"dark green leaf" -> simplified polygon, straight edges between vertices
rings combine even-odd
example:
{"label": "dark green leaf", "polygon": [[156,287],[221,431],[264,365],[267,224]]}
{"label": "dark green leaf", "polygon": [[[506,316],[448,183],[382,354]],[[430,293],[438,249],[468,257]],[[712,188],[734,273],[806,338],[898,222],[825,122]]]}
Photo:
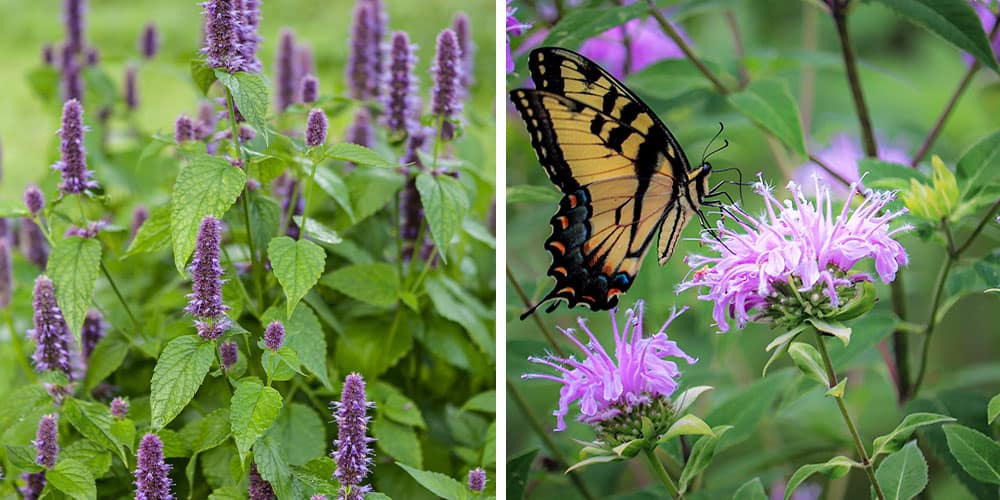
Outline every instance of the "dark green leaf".
{"label": "dark green leaf", "polygon": [[832,478],[837,478],[844,475],[853,467],[859,465],[845,457],[841,456],[837,456],[822,464],[813,464],[805,465],[796,470],[788,481],[785,491],[784,500],[789,500],[796,489],[807,479],[814,474],[818,473],[822,473]]}
{"label": "dark green leaf", "polygon": [[380,169],[354,169],[347,178],[346,182],[350,196],[350,204],[354,210],[354,215],[351,219],[355,224],[372,215],[394,199],[396,195],[403,186],[406,179],[396,170]]}
{"label": "dark green leaf", "polygon": [[171,230],[170,221],[171,211],[169,206],[163,206],[155,208],[151,213],[149,217],[140,227],[135,237],[129,246],[125,256],[128,257],[136,254],[148,252],[155,252],[165,248],[169,248],[171,243]]}
{"label": "dark green leaf", "polygon": [[996,71],[1000,71],[989,41],[977,15],[970,5],[965,0],[877,0],[910,20],[914,23],[930,31],[956,47],[974,56],[981,64]]}
{"label": "dark green leaf", "polygon": [[916,496],[926,487],[928,480],[928,466],[922,454],[915,441],[911,441],[900,450],[886,457],[879,466],[876,472],[876,476],[887,500],[908,500]]}
{"label": "dark green leaf", "polygon": [[267,135],[268,131],[267,124],[267,110],[270,101],[268,87],[262,75],[254,73],[239,72],[234,74],[229,74],[216,69],[215,73],[220,82],[227,87],[232,95],[235,106],[247,121],[261,134]]}
{"label": "dark green leaf", "polygon": [[462,407],[463,410],[481,411],[487,413],[495,413],[496,409],[496,402],[497,394],[495,390],[491,390],[479,394],[469,399]]}
{"label": "dark green leaf", "polygon": [[988,405],[988,414],[987,423],[992,424],[1000,414],[1000,394],[996,394],[990,401]]}
{"label": "dark green leaf", "polygon": [[948,424],[943,427],[947,440],[949,450],[965,471],[978,480],[994,484],[1000,484],[1000,444],[987,436],[973,429],[957,424]]}
{"label": "dark green leaf", "polygon": [[343,179],[332,170],[323,165],[317,167],[314,179],[315,183],[324,191],[345,211],[352,222],[356,219],[355,218],[351,203],[350,192],[347,185]]}
{"label": "dark green leaf", "polygon": [[289,161],[283,158],[272,156],[263,156],[254,158],[250,161],[248,175],[256,179],[265,185],[269,184],[284,172]]}
{"label": "dark green leaf", "polygon": [[117,332],[112,331],[98,342],[90,356],[87,366],[84,388],[91,389],[119,368],[127,355],[130,346]]}
{"label": "dark green leaf", "polygon": [[614,27],[623,25],[630,20],[644,15],[648,10],[648,5],[642,2],[626,6],[606,8],[575,8],[568,10],[565,16],[551,29],[543,42],[538,46],[554,46],[575,49],[585,40],[595,35],[601,34]]}
{"label": "dark green leaf", "polygon": [[209,67],[204,59],[198,58],[190,61],[190,73],[196,86],[201,92],[203,96],[207,96],[209,90],[211,86],[217,79],[215,72],[211,67]]}
{"label": "dark green leaf", "polygon": [[524,492],[528,482],[531,465],[538,453],[538,449],[534,449],[525,452],[507,461],[507,475],[506,482],[508,498],[520,499],[524,497]]}
{"label": "dark green leaf", "polygon": [[210,215],[221,219],[223,215],[235,201],[246,185],[246,176],[244,171],[232,165],[222,157],[200,155],[195,157],[181,171],[176,181],[171,200],[171,231],[175,264],[179,272],[183,273],[186,263],[194,248],[198,230],[203,218]]}
{"label": "dark green leaf", "polygon": [[404,464],[397,462],[396,464],[407,472],[414,479],[430,492],[439,497],[448,500],[464,500],[468,494],[466,487],[454,479],[441,473],[426,471],[410,467]]}
{"label": "dark green leaf", "polygon": [[55,286],[56,298],[65,319],[78,345],[80,341],[81,328],[86,315],[93,302],[93,290],[99,272],[102,252],[100,242],[95,239],[76,237],[70,237],[58,243],[52,251],[47,266],[48,273]]}
{"label": "dark green leaf", "polygon": [[694,478],[700,474],[710,465],[719,441],[722,437],[733,426],[719,426],[711,430],[714,435],[704,435],[696,442],[692,449],[691,454],[681,474],[678,485],[681,494],[687,491],[687,487]]}
{"label": "dark green leaf", "polygon": [[281,443],[269,435],[265,435],[254,444],[254,460],[263,479],[270,483],[278,498],[302,498],[301,492],[295,491],[288,463],[283,453]]}
{"label": "dark green leaf", "polygon": [[788,354],[802,373],[811,378],[819,382],[828,388],[830,384],[822,359],[816,348],[811,345],[801,342],[793,342],[788,349]]}
{"label": "dark green leaf", "polygon": [[101,447],[86,439],[81,439],[74,442],[68,446],[59,450],[59,459],[71,459],[81,463],[90,471],[95,478],[99,478],[105,475],[110,469],[112,461],[111,454]]}
{"label": "dark green leaf", "polygon": [[423,468],[423,458],[421,445],[415,430],[411,427],[396,423],[380,416],[375,419],[372,426],[372,433],[376,440],[376,443],[384,453],[401,463],[417,468]]}
{"label": "dark green leaf", "polygon": [[802,126],[799,116],[798,105],[783,81],[775,80],[756,80],[745,89],[729,97],[729,102],[739,111],[779,139],[791,150],[802,156],[807,156]]}
{"label": "dark green leaf", "polygon": [[391,169],[398,169],[400,164],[385,158],[369,148],[359,145],[351,143],[339,143],[327,148],[324,155],[325,158],[349,162],[359,166],[367,166]]}
{"label": "dark green leaf", "polygon": [[[967,203],[981,194],[986,195],[983,201],[992,204],[1000,193],[1000,129],[980,140],[963,155],[957,164],[956,173],[962,193],[961,199]],[[979,204],[972,206],[976,208]]]}
{"label": "dark green leaf", "polygon": [[122,461],[127,463],[127,454],[124,448],[133,446],[131,440],[124,442],[118,439],[112,431],[113,420],[111,416],[109,407],[103,404],[68,398],[64,401],[62,416],[85,437],[109,451],[116,453]]}
{"label": "dark green leaf", "polygon": [[906,416],[903,420],[894,430],[887,434],[875,438],[873,444],[873,450],[872,459],[881,454],[896,452],[912,435],[914,431],[921,427],[940,423],[956,421],[953,417],[931,413],[914,413]]}
{"label": "dark green leaf", "polygon": [[269,309],[263,314],[263,321],[266,325],[275,320],[283,321],[286,331],[285,344],[290,347],[298,354],[298,358],[304,367],[318,377],[325,387],[331,387],[326,368],[326,354],[327,348],[326,339],[321,325],[312,310],[304,304],[300,304],[295,309],[291,317],[287,319],[277,307]]}
{"label": "dark green leaf", "polygon": [[170,422],[186,407],[200,387],[215,358],[214,345],[196,336],[186,335],[172,340],[161,352],[152,376],[150,397],[151,419],[150,425],[155,429],[161,429]]}
{"label": "dark green leaf", "polygon": [[495,355],[495,341],[489,330],[467,301],[470,297],[462,296],[456,296],[442,279],[434,278],[426,280],[425,289],[437,312],[442,316],[462,326],[469,334],[475,344],[492,359]]}
{"label": "dark green leaf", "polygon": [[229,438],[231,426],[229,409],[220,408],[199,419],[188,422],[180,432],[180,436],[185,442],[188,448],[195,452],[203,452],[221,445]]}
{"label": "dark green leaf", "polygon": [[273,388],[265,386],[257,380],[247,379],[239,383],[233,395],[231,405],[231,431],[237,446],[240,457],[244,457],[251,446],[271,425],[277,417],[282,407],[283,400],[281,394]]}
{"label": "dark green leaf", "polygon": [[292,403],[283,408],[278,418],[264,436],[281,445],[282,455],[289,465],[303,465],[314,459],[325,455],[327,442],[324,430],[326,423],[312,408],[300,403]]}
{"label": "dark green leaf", "polygon": [[395,304],[399,296],[401,285],[396,267],[385,263],[373,263],[371,264],[360,264],[343,267],[322,277],[322,284],[360,301],[377,306],[386,307]]}
{"label": "dark green leaf", "polygon": [[431,235],[442,258],[446,262],[446,251],[450,244],[452,238],[458,231],[469,209],[470,201],[464,187],[457,179],[446,175],[435,176],[427,173],[422,173],[417,176],[416,186],[419,192],[426,220],[430,228]]}
{"label": "dark green leaf", "polygon": [[733,497],[733,500],[769,500],[760,478],[755,478],[743,484],[736,492]]}
{"label": "dark green leaf", "polygon": [[70,497],[75,499],[88,500],[96,498],[97,492],[94,477],[85,465],[75,460],[66,458],[57,462],[54,468],[46,472],[46,480],[48,484]]}
{"label": "dark green leaf", "polygon": [[286,236],[281,236],[271,240],[268,246],[268,255],[271,261],[273,271],[286,295],[287,313],[289,317],[303,296],[317,283],[324,269],[326,254],[324,250],[313,242],[306,240],[295,240]]}

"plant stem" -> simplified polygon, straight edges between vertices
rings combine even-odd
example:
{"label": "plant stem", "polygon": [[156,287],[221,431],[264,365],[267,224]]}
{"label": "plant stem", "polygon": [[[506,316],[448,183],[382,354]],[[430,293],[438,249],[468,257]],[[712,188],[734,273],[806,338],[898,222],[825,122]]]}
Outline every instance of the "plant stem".
{"label": "plant stem", "polygon": [[38,380],[35,372],[30,365],[27,360],[19,334],[15,331],[13,321],[9,309],[5,308],[3,312],[6,325],[10,334],[13,348],[19,364],[26,374],[31,382],[34,383]]}
{"label": "plant stem", "polygon": [[[974,60],[967,70],[965,74],[954,92],[949,99],[945,107],[936,120],[934,125],[918,151],[911,161],[911,166],[915,168],[925,156],[942,130],[946,121],[954,109],[958,101],[967,89],[973,78],[981,67],[981,63],[977,60]],[[995,38],[1000,27],[1000,16],[998,16],[989,34],[990,41]]]}
{"label": "plant stem", "polygon": [[719,79],[697,56],[692,49],[665,17],[656,6],[655,0],[647,0],[650,8],[650,13],[658,23],[663,31],[682,51],[685,55],[695,66],[713,85],[720,94],[727,95],[731,92]]}
{"label": "plant stem", "polygon": [[741,34],[737,20],[731,9],[726,9],[725,16],[727,23],[733,39],[734,54],[738,62],[739,84],[739,89],[744,89],[748,84],[750,79],[745,62],[745,49],[743,43]]}
{"label": "plant stem", "polygon": [[850,87],[862,133],[862,141],[866,157],[876,158],[878,154],[878,149],[868,109],[864,97],[858,73],[856,57],[850,43],[847,24],[847,2],[842,0],[834,0],[832,7],[832,14],[837,28],[849,85]]}
{"label": "plant stem", "polygon": [[656,457],[654,448],[645,447],[643,450],[644,455],[650,467],[667,490],[670,498],[676,498],[681,497],[677,487],[665,469],[661,461]]}
{"label": "plant stem", "polygon": [[[532,314],[532,318],[551,346],[556,354],[561,357],[566,357],[565,353],[556,341],[555,337],[536,314]],[[529,308],[532,307],[530,299],[516,280],[509,264],[506,268],[508,279],[525,306]]]}
{"label": "plant stem", "polygon": [[[808,159],[819,166],[825,171],[845,186],[849,186],[851,182],[838,173],[831,167],[812,153],[808,154]],[[863,196],[863,193],[856,193],[859,194]]]}
{"label": "plant stem", "polygon": [[990,221],[993,220],[994,215],[1000,207],[1000,199],[998,199],[987,212],[983,219],[979,223],[964,243],[955,250],[956,258],[962,254],[973,242],[977,238],[979,234]]}
{"label": "plant stem", "polygon": [[[803,64],[800,70],[799,105],[804,135],[809,138],[815,97],[816,68],[810,65]],[[803,50],[807,52],[815,52],[817,47],[818,30],[817,29],[819,11],[804,2],[802,4],[803,12],[801,42]]]}
{"label": "plant stem", "polygon": [[131,311],[128,305],[113,279],[112,278],[102,258],[100,262],[101,269],[105,277],[111,286],[116,296],[134,325],[138,331],[141,331],[141,325]]}
{"label": "plant stem", "polygon": [[[843,396],[833,396],[837,403],[839,409],[852,437],[857,451],[861,458],[863,468],[867,476],[875,491],[877,497],[881,500],[885,500],[885,496],[879,484],[874,472],[874,465],[870,459],[866,451],[860,435],[849,413],[843,398]],[[839,382],[836,375],[831,358],[829,354],[822,335],[818,330],[815,330],[818,348],[822,356],[829,380],[829,388],[835,387]]]}
{"label": "plant stem", "polygon": [[937,321],[937,313],[943,293],[944,286],[948,275],[955,261],[955,257],[950,252],[946,257],[939,271],[934,290],[934,295],[924,336],[921,356],[921,360],[917,375],[912,388],[912,394],[915,395],[919,390],[922,384],[926,371],[932,337]]}
{"label": "plant stem", "polygon": [[[912,394],[909,361],[909,338],[907,332],[897,327],[892,336],[895,370],[897,374],[897,386],[898,402],[901,404],[909,400]],[[905,289],[903,283],[903,274],[899,273],[891,284],[892,309],[897,318],[902,321],[906,321],[907,311],[905,300]]]}
{"label": "plant stem", "polygon": [[[533,430],[541,439],[553,458],[563,466],[567,466],[568,462],[566,458],[538,419],[531,410],[524,396],[511,380],[506,379],[507,394],[512,397]],[[585,499],[592,500],[596,499],[587,489],[585,485],[575,471],[571,471],[566,473],[574,486]]]}
{"label": "plant stem", "polygon": [[[255,284],[259,307],[263,307],[263,287],[261,273],[262,264],[258,264],[257,255],[250,222],[249,205],[249,192],[245,183],[241,197],[243,207],[244,223],[246,227],[248,248],[250,253],[251,269],[252,274]],[[248,170],[247,159],[240,144],[239,135],[239,128],[236,118],[236,108],[231,91],[227,87],[226,94],[232,143],[235,154],[240,160],[247,172]]]}

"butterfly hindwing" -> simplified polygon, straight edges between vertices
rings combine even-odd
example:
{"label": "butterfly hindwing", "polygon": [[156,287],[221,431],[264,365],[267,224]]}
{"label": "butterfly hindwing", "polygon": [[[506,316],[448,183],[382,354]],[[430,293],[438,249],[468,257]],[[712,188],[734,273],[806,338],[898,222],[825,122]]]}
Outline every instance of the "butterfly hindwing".
{"label": "butterfly hindwing", "polygon": [[610,309],[617,304],[619,295],[628,291],[654,238],[658,233],[661,264],[670,255],[689,216],[697,207],[690,197],[688,182],[692,175],[681,147],[658,118],[633,93],[596,64],[579,55],[563,49],[547,48],[533,50],[529,64],[536,88],[511,91],[511,98],[525,122],[540,163],[563,195],[558,212],[551,219],[553,233],[545,243],[554,260],[547,273],[556,279],[556,285],[538,304],[562,298],[571,307],[582,303],[594,310]]}

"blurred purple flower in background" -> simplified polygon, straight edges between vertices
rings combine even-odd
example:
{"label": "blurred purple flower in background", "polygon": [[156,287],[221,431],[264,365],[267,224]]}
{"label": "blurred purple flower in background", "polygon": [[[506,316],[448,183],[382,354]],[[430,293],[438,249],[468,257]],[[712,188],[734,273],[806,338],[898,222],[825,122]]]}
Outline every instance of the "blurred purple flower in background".
{"label": "blurred purple flower in background", "polygon": [[[990,0],[970,0],[971,5],[978,16],[985,32],[989,38],[991,32],[998,21],[998,16],[994,6],[993,10],[987,5],[990,5]],[[990,38],[990,40],[993,51],[995,57],[1000,58],[1000,30]],[[967,64],[973,64],[974,58],[967,53],[963,52],[962,55]]]}
{"label": "blurred purple flower in background", "polygon": [[[653,18],[634,19],[619,27],[613,28],[584,42],[579,52],[602,65],[613,75],[620,79],[629,74],[637,72],[660,60],[683,58],[684,54],[671,38],[664,34],[657,22]],[[684,37],[683,32],[676,28]]]}
{"label": "blurred purple flower in background", "polygon": [[106,324],[103,317],[99,311],[95,310],[89,310],[86,315],[81,330],[81,351],[83,362],[89,361],[90,356],[97,344],[105,335]]}
{"label": "blurred purple flower in background", "polygon": [[28,260],[40,268],[45,269],[47,263],[50,250],[49,245],[40,227],[30,219],[24,218],[21,222],[19,241],[22,252]]}
{"label": "blurred purple flower in background", "polygon": [[417,60],[415,54],[415,48],[410,42],[407,33],[400,31],[393,33],[390,48],[390,61],[387,73],[386,89],[382,93],[383,104],[385,111],[383,118],[385,125],[389,130],[391,134],[404,134],[409,132],[413,126],[419,112],[419,100],[416,87],[417,79],[413,73]]}
{"label": "blurred purple flower in background", "polygon": [[453,20],[452,29],[455,33],[460,51],[462,64],[461,86],[463,97],[468,95],[471,86],[473,82],[473,72],[475,45],[473,43],[468,15],[464,12],[457,12]]}
{"label": "blurred purple flower in background", "polygon": [[190,117],[182,114],[176,119],[175,126],[175,141],[180,144],[185,142],[194,140],[195,134],[194,125]]}
{"label": "blurred purple flower in background", "polygon": [[139,104],[139,100],[137,84],[137,71],[135,67],[131,65],[126,67],[124,83],[124,99],[128,110],[131,111],[135,110]]}
{"label": "blurred purple flower in background", "polygon": [[854,284],[873,279],[865,274],[851,274],[852,268],[862,259],[873,258],[877,272],[884,283],[893,281],[899,267],[908,264],[906,250],[893,237],[911,228],[906,224],[891,230],[889,224],[906,210],[883,213],[883,209],[895,198],[895,193],[870,191],[864,193],[865,199],[853,210],[851,204],[858,184],[851,184],[851,193],[839,213],[834,214],[829,187],[814,178],[816,204],[807,200],[798,183],[788,182],[794,200],[779,201],[761,178],[753,189],[764,198],[766,212],[757,218],[735,205],[726,209],[743,232],[734,231],[719,223],[716,237],[703,232],[700,242],[717,255],[690,255],[684,259],[694,272],[690,279],[677,286],[678,293],[691,288],[707,288],[698,298],[714,302],[713,316],[721,332],[729,331],[728,318],[734,318],[739,328],[768,315],[778,322],[784,317],[790,304],[781,301],[788,294],[804,296],[817,311],[838,307],[845,297],[853,296]]}
{"label": "blurred purple flower in background", "polygon": [[24,192],[24,200],[25,206],[32,217],[37,217],[45,207],[45,200],[44,195],[36,185],[32,184],[27,186]]}
{"label": "blurred purple flower in background", "polygon": [[[858,142],[848,134],[842,133],[831,137],[829,147],[816,152],[815,155],[841,177],[850,182],[856,182],[860,185],[860,175],[858,162],[866,156]],[[843,198],[849,194],[848,187],[844,185],[828,172],[814,162],[806,162],[794,173],[793,178],[799,185],[805,185],[812,182],[813,177],[817,177],[821,183],[829,187],[836,198]],[[911,159],[904,149],[880,143],[878,158],[883,161],[908,165]]]}
{"label": "blurred purple flower in background", "polygon": [[0,234],[0,309],[6,308],[10,303],[13,291],[12,256],[8,241],[5,235]]}
{"label": "blurred purple flower in background", "polygon": [[63,18],[67,36],[66,45],[68,52],[76,55],[82,53],[84,45],[84,33],[86,6],[85,0],[64,0],[63,13]]}
{"label": "blurred purple flower in background", "polygon": [[468,486],[471,491],[480,492],[485,489],[486,479],[486,471],[478,467],[468,472]]}
{"label": "blurred purple flower in background", "polygon": [[122,419],[126,417],[128,413],[129,409],[129,402],[121,397],[115,397],[112,401],[110,405],[110,413],[114,419]]}
{"label": "blurred purple flower in background", "polygon": [[354,12],[354,19],[351,30],[351,42],[349,56],[346,67],[349,97],[359,100],[367,100],[375,95],[372,91],[373,85],[377,85],[375,69],[376,48],[374,41],[374,14],[370,5],[366,2],[357,2]]}
{"label": "blurred purple flower in background", "polygon": [[25,500],[37,500],[40,496],[46,484],[45,471],[34,473],[26,473],[21,476],[26,483],[23,487],[19,488],[19,491]]}
{"label": "blurred purple flower in background", "polygon": [[510,36],[520,36],[527,30],[531,28],[531,25],[520,22],[515,16],[517,9],[511,6],[512,0],[506,0],[506,73],[512,73],[515,69],[514,61],[511,53],[510,40]]}
{"label": "blurred purple flower in background", "polygon": [[319,82],[317,78],[311,74],[307,74],[300,80],[300,90],[299,94],[301,103],[310,104],[316,102],[318,98],[319,88]]}
{"label": "blurred purple flower in background", "polygon": [[593,424],[632,412],[633,408],[653,403],[653,399],[668,398],[677,389],[680,372],[676,363],[665,358],[672,357],[683,359],[689,364],[697,362],[666,337],[666,329],[686,308],[674,312],[659,331],[650,337],[645,336],[643,330],[644,301],[638,300],[633,307],[627,310],[624,327],[620,329],[616,318],[617,308],[610,311],[614,344],[614,359],[610,355],[588,327],[584,318],[578,318],[578,324],[587,336],[586,342],[579,340],[572,329],[558,328],[586,357],[579,362],[573,357],[562,358],[557,356],[529,357],[529,361],[549,367],[557,371],[558,375],[544,374],[523,374],[521,379],[541,379],[562,383],[558,407],[553,413],[557,420],[555,431],[566,430],[565,416],[569,413],[569,405],[579,400],[580,421]]}
{"label": "blurred purple flower in background", "polygon": [[153,23],[148,23],[145,27],[140,37],[139,44],[140,52],[145,59],[149,60],[154,58],[158,53],[160,45],[160,40],[159,33],[155,24]]}
{"label": "blurred purple flower in background", "polygon": [[294,33],[288,28],[284,28],[281,32],[276,58],[275,71],[275,91],[276,107],[279,112],[284,111],[294,103],[299,82],[296,78],[295,58],[295,40]]}
{"label": "blurred purple flower in background", "polygon": [[258,33],[260,21],[260,0],[239,0],[236,4],[236,14],[241,26],[237,33],[237,38],[241,52],[241,56],[245,64],[244,71],[259,73],[262,65],[258,55],[258,47],[262,40]]}
{"label": "blurred purple flower in background", "polygon": [[227,370],[233,366],[238,361],[238,347],[236,342],[232,341],[227,341],[220,344],[219,349],[221,362],[223,370]]}

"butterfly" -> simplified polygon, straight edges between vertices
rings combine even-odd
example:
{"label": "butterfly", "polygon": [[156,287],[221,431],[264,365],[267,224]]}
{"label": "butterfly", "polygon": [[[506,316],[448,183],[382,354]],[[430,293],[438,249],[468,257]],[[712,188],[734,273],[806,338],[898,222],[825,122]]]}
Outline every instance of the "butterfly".
{"label": "butterfly", "polygon": [[705,162],[693,169],[676,138],[641,99],[596,63],[575,52],[561,48],[545,47],[533,50],[529,57],[529,70],[536,89],[514,89],[509,95],[527,126],[537,158],[563,196],[557,212],[551,219],[552,233],[544,245],[554,258],[547,274],[557,280],[551,292],[521,316],[522,321],[547,301],[555,301],[546,311],[553,312],[563,300],[571,307],[582,304],[595,311],[615,308],[621,295],[628,291],[655,236],[658,240],[657,251],[660,266],[670,259],[683,229],[695,213],[706,223],[700,209],[714,192],[707,185],[712,166]]}

